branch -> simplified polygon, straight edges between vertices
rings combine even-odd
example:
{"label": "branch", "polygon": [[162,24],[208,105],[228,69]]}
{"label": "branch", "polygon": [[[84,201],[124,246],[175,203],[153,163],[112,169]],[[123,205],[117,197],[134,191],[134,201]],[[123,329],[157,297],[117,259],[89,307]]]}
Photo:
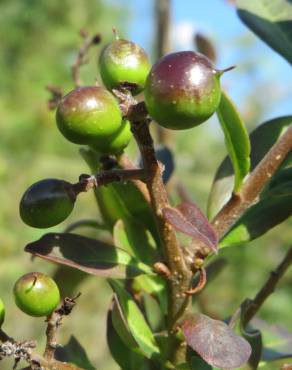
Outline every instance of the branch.
{"label": "branch", "polygon": [[44,353],[44,357],[47,362],[53,361],[55,351],[57,347],[57,331],[59,327],[64,316],[66,316],[70,314],[76,303],[76,299],[81,295],[79,293],[76,297],[72,298],[65,298],[61,307],[53,312],[52,314],[48,316],[47,320],[47,324],[46,337],[47,337],[45,350]]}
{"label": "branch", "polygon": [[230,199],[215,217],[212,221],[212,224],[219,238],[222,238],[231,227],[248,208],[255,203],[261,191],[276,171],[292,149],[292,124],[289,127],[279,140],[270,150],[264,157],[249,176],[243,185],[240,192],[232,195]]}
{"label": "branch", "polygon": [[244,327],[252,319],[261,307],[266,300],[274,291],[278,283],[288,269],[292,263],[292,247],[290,247],[284,258],[275,270],[271,272],[270,276],[256,295],[254,299],[249,303],[247,308],[244,314],[243,323]]}
{"label": "branch", "polygon": [[106,185],[113,182],[123,182],[131,180],[135,180],[146,181],[145,177],[146,175],[144,169],[131,169],[127,170],[121,169],[112,169],[114,170],[102,171],[96,175],[92,175],[92,176],[84,174],[79,177],[79,182],[72,185],[75,196],[82,192],[86,192],[94,188]]}
{"label": "branch", "polygon": [[137,121],[131,121],[132,129],[135,138],[139,147],[143,163],[144,169],[147,175],[146,180],[147,187],[150,194],[152,204],[161,241],[164,251],[164,255],[167,265],[173,277],[169,281],[169,312],[168,323],[170,332],[173,329],[177,319],[179,318],[186,308],[188,300],[184,292],[189,289],[191,277],[191,273],[186,265],[182,250],[178,243],[175,232],[171,226],[166,222],[162,215],[162,209],[169,206],[167,193],[162,179],[160,166],[156,158],[152,138],[150,133],[147,119]]}
{"label": "branch", "polygon": [[88,63],[88,58],[87,60],[88,53],[91,47],[100,43],[101,39],[100,35],[98,34],[97,34],[93,36],[88,36],[87,32],[84,30],[80,30],[80,34],[84,41],[78,52],[77,58],[76,59],[71,69],[72,77],[75,87],[80,87],[82,84],[80,76],[80,70],[81,66],[87,63]]}

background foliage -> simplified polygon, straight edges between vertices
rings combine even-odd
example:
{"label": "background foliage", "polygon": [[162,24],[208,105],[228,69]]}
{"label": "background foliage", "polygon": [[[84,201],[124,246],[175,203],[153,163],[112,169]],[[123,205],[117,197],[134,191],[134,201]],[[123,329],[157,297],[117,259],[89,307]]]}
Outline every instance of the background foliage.
{"label": "background foliage", "polygon": [[[121,34],[127,35],[127,22],[132,10],[114,2],[98,0],[64,0],[61,7],[58,0],[1,0],[0,5],[0,34],[6,36],[1,38],[0,71],[0,106],[1,118],[0,157],[0,177],[1,181],[0,202],[0,294],[7,307],[7,320],[5,324],[8,333],[16,333],[19,338],[32,338],[40,336],[44,330],[43,320],[27,317],[15,307],[11,293],[14,282],[23,273],[34,270],[53,273],[55,267],[43,261],[31,261],[29,256],[23,252],[23,246],[29,241],[37,239],[43,234],[43,230],[29,228],[22,224],[18,215],[18,204],[23,191],[32,183],[42,178],[57,177],[74,182],[80,174],[88,171],[75,146],[67,142],[56,130],[53,113],[49,112],[45,104],[49,96],[44,87],[50,83],[61,85],[68,91],[71,87],[70,69],[76,54],[76,47],[80,42],[78,31],[82,26],[92,32],[101,32],[104,44],[111,36],[111,28],[114,24]],[[220,252],[220,257],[225,257],[228,263],[217,280],[198,296],[195,302],[203,312],[222,319],[231,314],[245,297],[252,297],[273,267],[277,264],[292,238],[291,221],[287,222],[246,246],[231,249],[227,248]],[[218,121],[214,116],[208,123],[191,131],[175,133],[172,137],[170,144],[175,154],[176,169],[169,186],[174,193],[178,179],[183,179],[191,198],[205,211],[207,198],[215,171],[226,153],[222,137],[218,132]],[[63,325],[62,338],[65,343],[73,332],[90,355],[93,363],[104,370],[117,369],[108,355],[105,338],[106,312],[110,298],[110,290],[101,278],[88,277],[74,290],[83,294],[68,325]],[[292,275],[291,270],[283,280],[278,291],[271,297],[260,312],[260,317],[273,324],[281,324],[292,331],[291,315],[292,309],[291,291]],[[243,115],[250,131],[265,117],[265,103],[258,93],[263,86],[253,85],[243,104]],[[99,218],[92,193],[82,195],[71,217],[64,224],[49,230],[58,232],[63,230],[66,224],[81,218]],[[84,68],[83,75],[85,81],[92,84],[97,76],[96,59],[102,46],[92,50],[91,63]],[[254,61],[249,65],[243,60],[242,74],[236,72],[237,78],[250,79]],[[243,36],[240,42],[243,49],[250,50],[253,46],[252,38],[247,42],[248,36]],[[277,82],[265,75],[266,86],[272,85],[277,89]],[[84,229],[83,234],[93,236],[93,231]],[[135,151],[133,144],[128,151],[134,157]],[[178,198],[174,194],[173,203]],[[220,56],[220,43],[217,50]],[[225,82],[228,89],[228,78]]]}

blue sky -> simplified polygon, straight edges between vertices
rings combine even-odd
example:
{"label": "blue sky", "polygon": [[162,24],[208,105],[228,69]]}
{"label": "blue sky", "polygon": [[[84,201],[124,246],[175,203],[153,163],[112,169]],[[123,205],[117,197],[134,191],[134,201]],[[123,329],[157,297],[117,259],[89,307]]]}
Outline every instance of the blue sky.
{"label": "blue sky", "polygon": [[[223,68],[232,65],[237,65],[236,69],[223,77],[222,84],[228,87],[228,91],[240,109],[243,109],[252,90],[257,87],[259,99],[267,103],[267,107],[261,119],[268,119],[273,117],[292,113],[292,73],[291,66],[280,56],[274,52],[265,44],[254,36],[242,23],[236,14],[235,8],[223,0],[172,0],[173,50],[184,50],[192,48],[191,35],[193,31],[199,31],[205,33],[215,42],[218,52],[218,59],[217,68]],[[110,0],[109,2],[118,6],[123,4],[128,7],[130,14],[126,37],[138,43],[148,51],[152,48],[155,35],[154,20],[154,0]]]}

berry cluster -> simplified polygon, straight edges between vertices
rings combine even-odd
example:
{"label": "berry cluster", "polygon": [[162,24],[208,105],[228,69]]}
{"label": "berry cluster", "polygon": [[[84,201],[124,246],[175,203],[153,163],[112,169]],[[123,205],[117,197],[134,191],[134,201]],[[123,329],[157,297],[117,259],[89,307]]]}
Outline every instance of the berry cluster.
{"label": "berry cluster", "polygon": [[[77,144],[87,145],[100,154],[111,155],[120,155],[128,145],[132,135],[129,121],[124,118],[114,91],[130,87],[131,94],[136,95],[143,92],[145,97],[145,106],[150,117],[163,127],[176,130],[192,128],[207,120],[216,110],[219,104],[221,95],[220,82],[221,71],[214,69],[210,61],[203,55],[190,51],[179,52],[166,55],[151,67],[148,57],[144,50],[135,43],[117,38],[104,49],[99,59],[100,74],[105,87],[97,86],[85,86],[74,89],[62,98],[57,107],[56,116],[57,127],[65,138],[71,142]],[[27,189],[20,202],[20,216],[27,225],[38,228],[47,228],[57,225],[68,217],[73,209],[76,198],[73,185],[65,181],[57,179],[45,179],[34,184]],[[55,309],[59,302],[60,296],[58,288],[52,278],[40,273],[29,273],[20,278],[16,283],[14,289],[16,304],[26,313],[33,316],[47,316]],[[3,323],[5,312],[3,303],[0,299],[0,325]]]}

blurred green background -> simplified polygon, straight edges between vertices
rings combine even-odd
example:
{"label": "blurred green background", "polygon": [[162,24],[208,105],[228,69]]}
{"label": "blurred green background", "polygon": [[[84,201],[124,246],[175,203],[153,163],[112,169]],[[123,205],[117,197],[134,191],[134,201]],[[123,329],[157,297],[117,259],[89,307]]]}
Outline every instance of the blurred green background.
{"label": "blurred green background", "polygon": [[[87,167],[79,155],[77,146],[66,141],[56,129],[53,112],[47,109],[49,94],[45,89],[45,85],[52,84],[63,86],[65,92],[72,88],[70,69],[80,45],[79,29],[85,28],[90,32],[101,32],[102,44],[91,50],[89,64],[82,69],[82,77],[86,84],[93,84],[98,75],[97,58],[102,47],[112,36],[111,30],[114,25],[122,36],[145,41],[145,47],[151,56],[155,55],[154,42],[155,37],[154,2],[148,1],[148,17],[152,22],[144,35],[137,29],[136,35],[134,25],[139,25],[137,10],[141,5],[140,1],[64,0],[0,0],[0,31],[1,37],[0,70],[0,176],[1,182],[0,205],[0,294],[7,308],[7,317],[4,328],[9,334],[17,339],[38,339],[41,351],[44,344],[44,319],[33,319],[25,315],[16,308],[11,294],[14,282],[22,274],[34,270],[53,274],[56,267],[40,260],[31,261],[30,256],[22,252],[25,244],[40,237],[45,231],[30,228],[21,222],[18,213],[18,204],[24,190],[35,181],[48,177],[60,178],[73,182],[78,179],[79,174],[88,172]],[[279,262],[292,239],[291,221],[287,221],[263,237],[245,246],[224,249],[219,255],[226,258],[229,263],[221,274],[198,298],[197,305],[206,312],[220,318],[224,318],[232,314],[244,298],[253,296],[267,277],[270,270]],[[228,46],[216,35],[216,29],[210,23],[204,30],[215,40],[220,62],[224,57],[221,50],[232,56],[232,49],[241,49],[234,57],[240,68],[224,80],[225,87],[235,91],[235,98],[250,131],[267,116],[267,111],[277,101],[281,105],[288,93],[274,77],[267,65],[273,65],[269,58],[250,58],[257,42],[254,36],[241,30],[234,34],[230,31],[230,42]],[[226,153],[222,135],[216,117],[192,131],[172,133],[170,144],[175,154],[176,169],[169,188],[174,192],[177,179],[183,179],[191,198],[205,210],[207,198],[215,171]],[[116,366],[110,358],[106,347],[105,330],[106,311],[110,301],[110,290],[102,279],[89,277],[76,287],[75,293],[81,291],[82,295],[73,313],[60,330],[60,342],[64,344],[73,333],[86,349],[96,369],[117,370]],[[283,279],[276,293],[271,296],[260,312],[260,317],[273,324],[280,324],[291,330],[292,326],[291,318],[292,306],[291,294],[292,274],[291,270]],[[70,223],[83,218],[99,218],[93,194],[87,193],[79,198],[73,213],[63,224],[49,231],[61,231]],[[8,369],[11,365],[8,360],[1,363],[1,369]],[[259,69],[266,72],[258,79],[253,76]],[[128,153],[135,157],[135,146],[133,142]],[[225,9],[232,7],[222,0],[218,0]],[[85,235],[98,236],[90,230],[84,230]],[[181,6],[188,6],[189,1],[180,1]],[[273,56],[273,52],[269,49],[265,54]],[[196,12],[191,16],[196,23]],[[266,96],[258,93],[263,88]],[[287,113],[278,110],[279,115]],[[247,80],[250,86],[246,88]]]}

